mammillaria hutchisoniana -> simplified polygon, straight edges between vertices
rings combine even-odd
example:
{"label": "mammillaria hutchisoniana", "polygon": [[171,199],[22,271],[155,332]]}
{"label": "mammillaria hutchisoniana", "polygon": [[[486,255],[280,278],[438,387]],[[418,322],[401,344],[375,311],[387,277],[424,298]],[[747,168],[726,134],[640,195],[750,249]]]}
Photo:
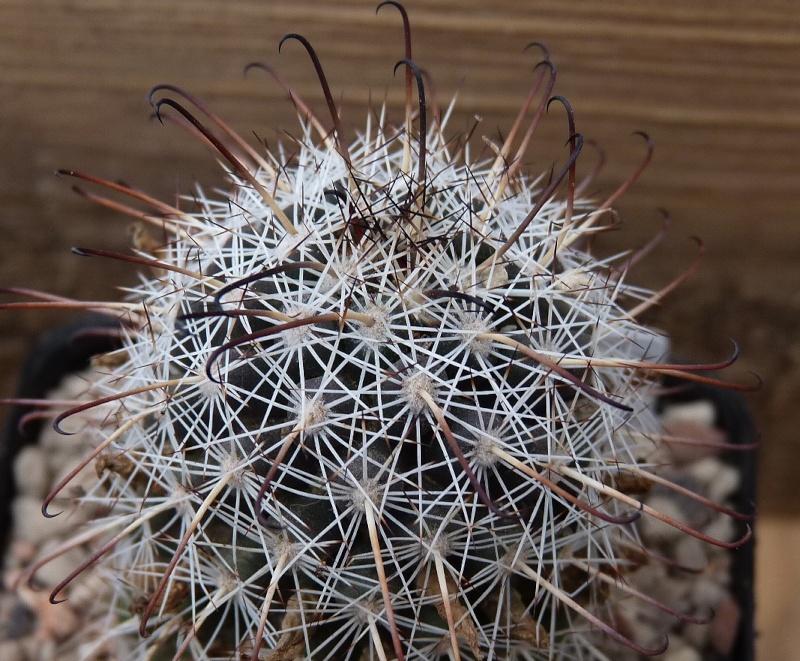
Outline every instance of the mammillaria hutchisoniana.
{"label": "mammillaria hutchisoniana", "polygon": [[[633,521],[652,516],[710,543],[733,547],[743,541],[714,540],[642,504],[631,493],[661,480],[649,459],[664,438],[651,408],[660,373],[701,380],[697,368],[666,364],[667,340],[636,319],[663,296],[627,284],[626,269],[646,252],[600,261],[581,247],[608,223],[609,208],[640,171],[600,205],[579,199],[589,181],[576,182],[575,164],[583,144],[568,103],[569,137],[564,162],[543,177],[531,178],[521,168],[534,129],[548,106],[556,70],[546,58],[536,69],[531,90],[508,137],[474,160],[468,143],[446,137],[447,115],[426,107],[424,77],[412,58],[408,22],[402,6],[386,2],[402,12],[407,49],[396,70],[406,75],[406,122],[394,127],[384,110],[368,113],[366,129],[348,141],[314,50],[299,34],[285,37],[306,47],[319,74],[334,127],[330,131],[279,76],[303,118],[301,133],[270,153],[248,146],[198,100],[174,86],[157,86],[151,95],[157,114],[189,130],[218,152],[227,166],[231,189],[214,197],[197,190],[179,209],[117,184],[74,172],[64,173],[131,197],[144,211],[86,191],[88,197],[131,214],[150,232],[128,259],[151,270],[121,303],[75,305],[120,316],[120,349],[98,359],[88,385],[93,401],[60,414],[56,426],[73,432],[77,413],[96,447],[77,470],[94,463],[100,478],[75,503],[98,514],[67,546],[89,545],[90,555],[54,592],[54,599],[86,571],[101,572],[112,585],[107,619],[88,645],[125,659],[502,659],[596,659],[618,642],[645,655],[664,651],[666,640],[640,642],[617,624],[619,599],[649,600],[626,585],[623,574],[647,557]],[[74,474],[57,486],[43,509],[67,491]],[[119,257],[98,249],[79,249],[80,254]]]}

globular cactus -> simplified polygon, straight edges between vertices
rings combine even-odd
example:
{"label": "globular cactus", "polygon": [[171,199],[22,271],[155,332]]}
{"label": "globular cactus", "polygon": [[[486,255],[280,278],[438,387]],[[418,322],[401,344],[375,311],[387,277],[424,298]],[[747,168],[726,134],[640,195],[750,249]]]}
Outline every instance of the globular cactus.
{"label": "globular cactus", "polygon": [[[127,659],[537,659],[600,659],[619,643],[638,654],[659,654],[667,641],[642,641],[617,623],[620,599],[649,600],[623,579],[646,555],[634,521],[651,516],[711,543],[732,547],[743,541],[715,540],[642,504],[632,484],[664,482],[649,461],[662,435],[652,407],[660,374],[707,381],[694,368],[668,364],[666,338],[636,320],[663,296],[626,283],[626,268],[640,255],[600,261],[581,247],[608,223],[608,210],[637,175],[599,205],[581,199],[575,164],[583,144],[569,109],[568,151],[550,176],[531,178],[520,169],[533,132],[549,103],[555,69],[545,59],[511,131],[486,160],[472,159],[469,144],[447,138],[446,119],[426,106],[424,79],[412,58],[407,17],[401,5],[387,1],[402,12],[408,45],[396,69],[406,73],[406,122],[393,127],[384,111],[369,113],[365,130],[348,143],[317,56],[305,38],[292,34],[309,52],[320,78],[334,126],[331,131],[281,79],[303,119],[301,133],[270,154],[248,146],[198,100],[174,86],[159,85],[151,95],[157,113],[194,132],[229,164],[230,191],[215,198],[196,191],[179,209],[117,184],[78,173],[64,173],[129,196],[146,210],[86,192],[95,201],[124,210],[150,229],[131,258],[83,248],[78,253],[128,259],[151,270],[121,303],[82,305],[120,318],[121,348],[98,359],[89,384],[92,401],[61,413],[55,426],[69,433],[79,416],[95,447],[79,468],[95,464],[100,478],[81,493],[78,505],[97,514],[65,548],[89,545],[87,559],[53,591],[55,600],[86,570],[109,577],[108,614],[82,651]],[[45,502],[45,514],[74,478],[68,474]]]}

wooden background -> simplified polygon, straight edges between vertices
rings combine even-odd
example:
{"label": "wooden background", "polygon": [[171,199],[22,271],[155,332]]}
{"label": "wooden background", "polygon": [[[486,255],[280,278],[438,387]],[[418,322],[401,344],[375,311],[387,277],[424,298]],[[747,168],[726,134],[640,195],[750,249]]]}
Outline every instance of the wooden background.
{"label": "wooden background", "polygon": [[[479,135],[495,136],[507,129],[529,86],[536,55],[521,48],[532,39],[546,41],[559,69],[556,91],[572,100],[580,131],[602,146],[609,160],[596,189],[598,196],[613,190],[638,164],[645,149],[632,132],[645,129],[656,143],[656,155],[645,175],[618,205],[623,229],[604,240],[603,250],[639,245],[657,230],[662,206],[676,219],[669,238],[632,278],[656,288],[686,268],[697,250],[689,236],[701,236],[710,253],[700,273],[666,302],[653,321],[672,332],[678,356],[713,361],[730,352],[729,337],[739,340],[743,356],[729,378],[747,381],[749,369],[764,376],[765,387],[749,398],[762,431],[760,509],[768,518],[800,514],[799,482],[800,320],[800,17],[792,0],[555,1],[551,0],[408,0],[416,60],[433,74],[439,98],[447,101],[458,88],[460,101],[451,128],[462,132],[480,115]],[[71,256],[69,246],[80,245],[125,251],[128,221],[72,195],[69,183],[53,176],[55,168],[72,168],[126,182],[169,200],[198,181],[211,187],[221,180],[207,151],[174,127],[151,122],[144,92],[156,82],[176,82],[202,97],[245,136],[255,132],[274,145],[281,129],[297,130],[294,112],[282,91],[262,73],[243,78],[243,65],[257,59],[276,65],[323,117],[322,95],[307,56],[296,42],[277,53],[280,36],[297,30],[316,44],[348,127],[362,124],[369,100],[398,109],[402,101],[402,80],[392,78],[392,66],[403,55],[400,16],[390,7],[375,15],[375,1],[75,0],[0,0],[0,285],[25,285],[76,297],[118,297],[115,286],[133,281],[129,266]],[[65,317],[41,312],[2,312],[0,318],[0,396],[12,393],[15,370],[35,333]],[[567,129],[562,110],[548,115],[528,157],[532,171],[544,169],[562,155]],[[582,158],[586,172],[594,156]],[[779,531],[769,544],[785,540]]]}

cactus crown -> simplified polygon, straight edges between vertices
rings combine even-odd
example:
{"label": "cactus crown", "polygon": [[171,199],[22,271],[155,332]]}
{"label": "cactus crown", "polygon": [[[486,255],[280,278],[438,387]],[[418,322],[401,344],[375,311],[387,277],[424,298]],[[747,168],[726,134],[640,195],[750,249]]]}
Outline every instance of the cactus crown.
{"label": "cactus crown", "polygon": [[[446,118],[428,110],[422,74],[411,56],[409,22],[400,4],[387,2],[401,11],[406,29],[406,119],[398,128],[380,112],[349,145],[313,48],[298,34],[318,70],[334,125],[332,133],[287,86],[304,119],[302,133],[281,151],[262,155],[238,138],[198,100],[172,85],[153,89],[156,111],[199,135],[229,162],[230,191],[218,199],[195,193],[189,212],[88,175],[70,174],[144,201],[148,212],[115,204],[169,237],[165,243],[141,242],[135,260],[153,269],[111,313],[123,312],[121,349],[100,360],[91,387],[95,402],[62,413],[57,424],[80,412],[91,422],[100,479],[80,500],[102,512],[81,539],[94,541],[94,553],[54,591],[54,598],[86,567],[95,566],[112,576],[112,603],[97,647],[113,642],[131,658],[256,659],[596,659],[613,639],[640,653],[659,653],[667,643],[647,648],[615,629],[608,584],[644,553],[633,521],[642,514],[682,525],[642,506],[616,484],[621,476],[649,477],[646,460],[660,432],[651,409],[657,375],[678,368],[664,363],[667,340],[635,319],[661,296],[625,283],[626,263],[598,260],[580,247],[600,228],[616,194],[600,206],[580,199],[574,164],[583,146],[567,104],[571,132],[565,161],[550,178],[531,178],[519,170],[531,136],[549,101],[555,70],[545,58],[511,133],[488,161],[473,160],[468,147],[446,138]],[[185,107],[187,100],[210,119],[212,131]]]}

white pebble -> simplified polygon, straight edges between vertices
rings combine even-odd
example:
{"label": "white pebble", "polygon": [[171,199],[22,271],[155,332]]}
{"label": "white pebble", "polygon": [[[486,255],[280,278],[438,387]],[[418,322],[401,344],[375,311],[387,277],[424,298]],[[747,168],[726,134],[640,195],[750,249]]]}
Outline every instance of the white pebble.
{"label": "white pebble", "polygon": [[649,619],[639,618],[633,624],[634,640],[646,647],[655,647],[663,644],[664,640],[664,631],[661,623],[652,623]]}
{"label": "white pebble", "polygon": [[647,613],[647,607],[640,599],[623,598],[614,603],[615,620],[622,625],[622,628],[628,630],[635,630],[636,623]]}
{"label": "white pebble", "polygon": [[673,649],[675,641],[671,640],[669,648],[662,658],[665,661],[702,661],[702,658],[699,652],[694,648],[684,644],[683,646],[675,645]]}
{"label": "white pebble", "polygon": [[69,420],[64,422],[65,431],[73,431],[77,433],[63,434],[59,433],[49,425],[45,425],[39,436],[38,446],[47,452],[48,460],[53,461],[62,453],[74,453],[91,446],[96,432],[91,426],[87,426],[84,420],[74,422],[72,427]]}
{"label": "white pebble", "polygon": [[[689,582],[668,574],[666,569],[662,564],[651,563],[640,568],[631,575],[630,584],[638,590],[659,602],[681,611],[685,610],[689,606],[685,604],[692,586]],[[655,615],[652,606],[646,606],[638,601],[633,599],[629,601],[640,605],[644,612],[648,613],[647,618],[652,620]]]}
{"label": "white pebble", "polygon": [[680,611],[685,611],[688,607],[688,600],[692,585],[690,576],[680,577],[676,575],[672,575],[656,586],[657,591],[650,594],[656,596],[663,604],[668,605]]}
{"label": "white pebble", "polygon": [[[94,466],[94,462],[89,462],[71,479],[61,492],[63,496],[69,497],[72,495],[86,493],[94,487],[98,481],[97,473]],[[75,468],[85,461],[86,453],[82,453],[77,456],[64,457],[64,461],[60,467],[55,473],[54,484],[59,484],[62,480],[66,479]]]}
{"label": "white pebble", "polygon": [[716,516],[703,528],[703,532],[707,535],[723,542],[732,542],[735,538],[735,529],[736,525],[733,519],[727,516]]}
{"label": "white pebble", "polygon": [[723,468],[723,463],[719,458],[712,456],[707,456],[692,462],[685,467],[685,471],[705,487],[710,486],[716,478],[718,474]]}
{"label": "white pebble", "polygon": [[729,594],[726,588],[710,578],[703,576],[699,576],[692,587],[691,596],[693,602],[697,607],[701,608],[716,610],[720,603],[729,598]]}
{"label": "white pebble", "polygon": [[664,583],[667,579],[667,571],[663,564],[651,562],[640,567],[633,573],[631,581],[638,589],[648,594],[652,594],[658,586]]}
{"label": "white pebble", "polygon": [[[647,542],[652,543],[675,541],[686,534],[676,528],[655,518],[650,515],[644,514],[640,520],[640,528],[642,535]],[[688,524],[685,514],[671,498],[660,495],[655,495],[650,497],[645,501],[648,506],[661,513],[683,524]]]}
{"label": "white pebble", "polygon": [[46,647],[45,642],[41,640],[35,635],[32,635],[18,641],[23,651],[22,659],[40,661],[45,658]]}
{"label": "white pebble", "polygon": [[14,500],[12,507],[13,518],[14,538],[31,544],[37,547],[47,540],[53,537],[59,537],[72,530],[79,525],[78,520],[69,513],[64,512],[60,516],[48,519],[44,517],[41,511],[42,504],[41,500],[29,497],[19,497]]}
{"label": "white pebble", "polygon": [[[87,554],[80,549],[75,548],[65,552],[54,559],[39,569],[35,575],[36,583],[47,589],[52,589],[62,581],[78,566],[82,563]],[[60,542],[57,544],[45,544],[42,548],[40,559],[51,553]]]}
{"label": "white pebble", "polygon": [[711,402],[704,400],[670,405],[664,408],[661,417],[662,423],[666,426],[676,422],[686,422],[686,421],[698,423],[708,427],[713,427],[716,420],[716,411],[714,406]]}
{"label": "white pebble", "polygon": [[708,490],[709,498],[715,502],[722,503],[738,490],[741,484],[741,472],[735,467],[724,463],[721,468],[710,485]]}
{"label": "white pebble", "polygon": [[11,661],[24,661],[29,658],[19,641],[11,639],[0,641],[0,659]]}
{"label": "white pebble", "polygon": [[93,607],[103,603],[104,599],[108,597],[113,590],[109,582],[97,572],[89,570],[82,575],[75,586],[71,591],[69,597],[72,606],[77,612],[86,613]]}
{"label": "white pebble", "polygon": [[687,567],[694,569],[702,569],[708,564],[708,554],[706,548],[707,545],[696,538],[687,535],[676,543],[674,554],[675,560],[679,563]]}
{"label": "white pebble", "polygon": [[25,496],[30,496],[42,500],[48,493],[50,488],[49,483],[46,456],[40,448],[32,444],[21,449],[14,462],[14,473],[16,486],[19,493]]}

